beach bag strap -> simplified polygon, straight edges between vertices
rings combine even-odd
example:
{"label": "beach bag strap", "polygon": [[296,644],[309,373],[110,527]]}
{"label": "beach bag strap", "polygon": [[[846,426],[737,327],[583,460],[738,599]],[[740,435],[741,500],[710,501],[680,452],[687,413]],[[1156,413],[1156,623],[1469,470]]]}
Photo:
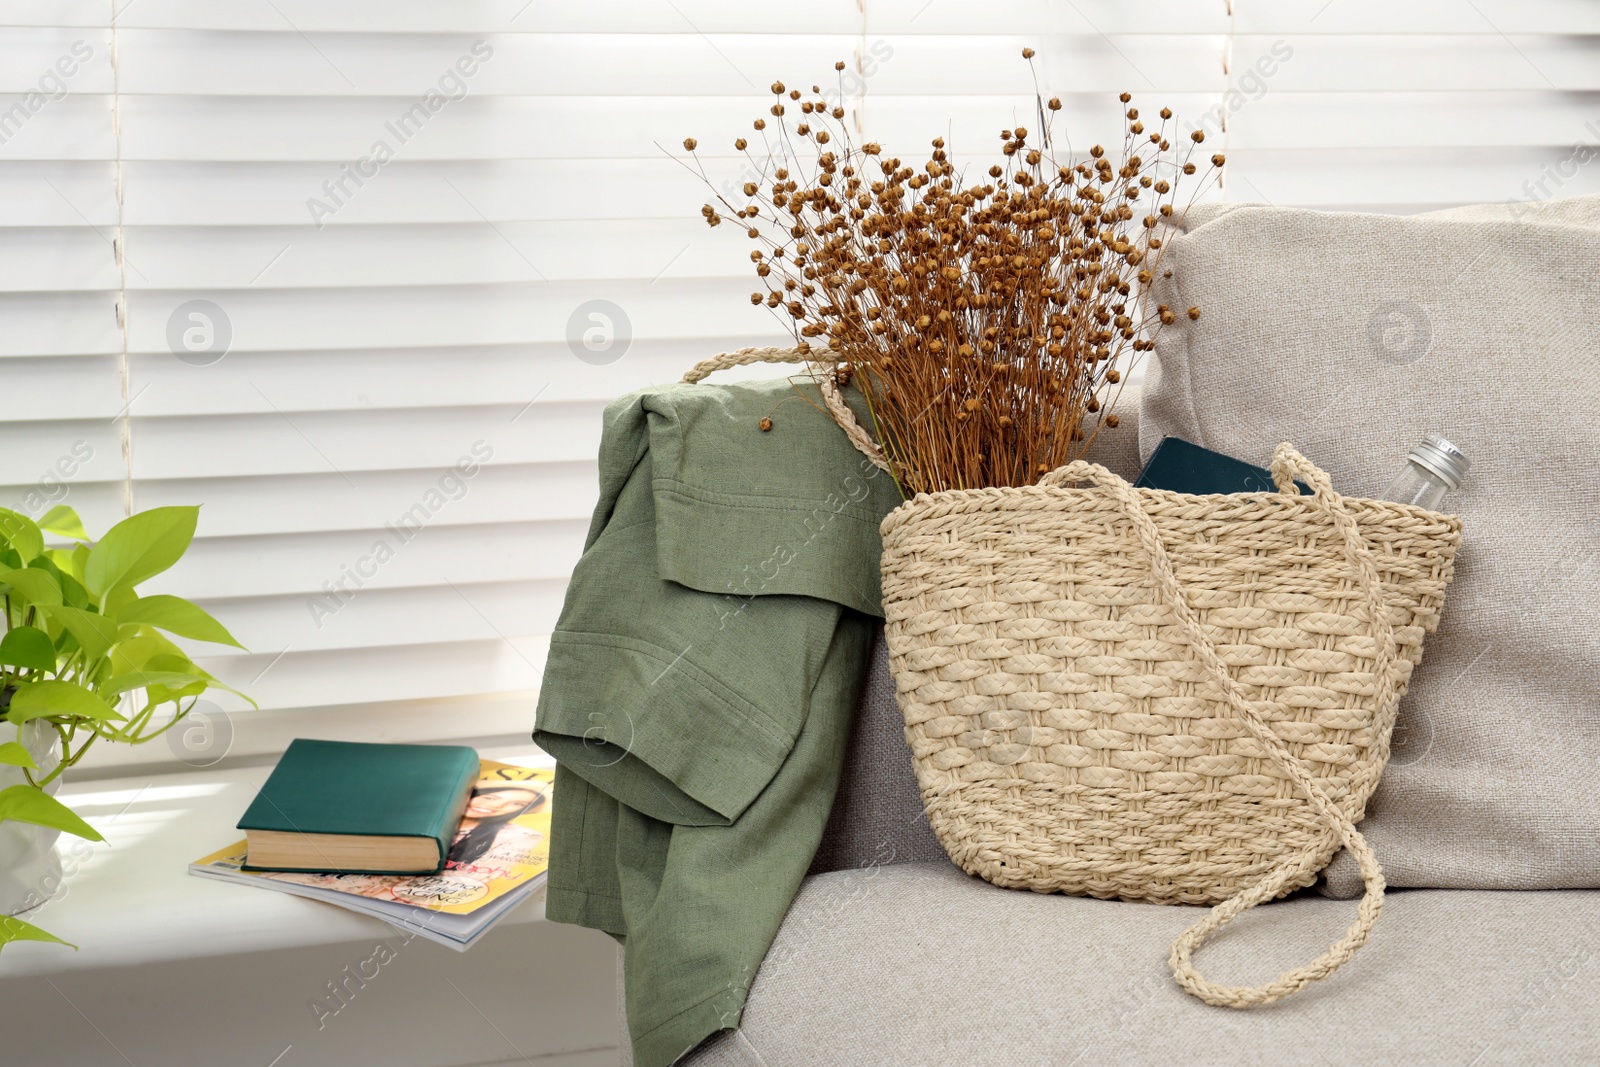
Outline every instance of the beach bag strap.
{"label": "beach bag strap", "polygon": [[852,444],[878,468],[887,471],[889,467],[876,441],[862,426],[846,402],[832,373],[822,373],[830,363],[837,363],[839,356],[826,349],[814,349],[803,351],[797,348],[767,347],[750,347],[720,354],[701,361],[682,377],[682,382],[688,384],[698,383],[715,371],[757,363],[809,363],[825,404]]}
{"label": "beach bag strap", "polygon": [[[1355,825],[1316,783],[1305,768],[1255,712],[1183,596],[1155,523],[1142,508],[1137,492],[1126,481],[1098,465],[1076,460],[1046,475],[1039,484],[1061,486],[1080,481],[1092,481],[1120,502],[1150,560],[1159,595],[1172,611],[1200,663],[1218,685],[1240,720],[1329,825],[1333,826],[1359,866],[1365,886],[1355,922],[1323,955],[1303,966],[1286,971],[1273,980],[1256,987],[1226,987],[1203,978],[1193,964],[1193,952],[1221,928],[1247,910],[1280,894],[1284,888],[1309,873],[1316,855],[1292,856],[1258,883],[1212,908],[1207,916],[1184,931],[1173,944],[1168,963],[1176,980],[1187,992],[1212,1005],[1245,1008],[1271,1003],[1333,973],[1366,942],[1381,913],[1385,882],[1380,864]],[[1377,647],[1376,718],[1383,723],[1396,697],[1393,676],[1396,646],[1373,555],[1328,476],[1286,442],[1274,454],[1272,472],[1279,491],[1297,496],[1296,476],[1312,488],[1314,500],[1343,539],[1346,558],[1356,572]],[[1386,754],[1386,739],[1379,737],[1380,752]]]}

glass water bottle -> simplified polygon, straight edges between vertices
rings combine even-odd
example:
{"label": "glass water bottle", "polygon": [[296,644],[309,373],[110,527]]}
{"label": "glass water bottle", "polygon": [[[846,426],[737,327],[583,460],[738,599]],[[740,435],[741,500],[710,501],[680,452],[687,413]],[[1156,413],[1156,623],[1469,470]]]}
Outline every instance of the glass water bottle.
{"label": "glass water bottle", "polygon": [[1447,492],[1458,489],[1471,463],[1463,451],[1437,433],[1430,432],[1408,455],[1406,467],[1378,497],[1383,500],[1412,505],[1435,511],[1439,510]]}

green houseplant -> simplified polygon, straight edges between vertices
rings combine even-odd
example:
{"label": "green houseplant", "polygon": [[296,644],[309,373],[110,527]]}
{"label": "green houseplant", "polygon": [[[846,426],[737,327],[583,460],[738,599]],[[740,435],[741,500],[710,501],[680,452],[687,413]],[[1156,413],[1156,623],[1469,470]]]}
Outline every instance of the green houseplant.
{"label": "green houseplant", "polygon": [[[17,739],[0,741],[0,774],[21,780],[0,790],[0,831],[11,821],[48,838],[48,850],[59,832],[102,841],[94,829],[51,794],[63,772],[81,760],[97,739],[138,744],[160,735],[184,718],[200,694],[213,687],[232,690],[195,664],[167,635],[241,647],[228,630],[197,605],[172,595],[138,595],[137,586],[174,565],[189,547],[196,529],[198,507],[161,507],[133,514],[92,543],[74,509],[59,505],[37,521],[0,507],[0,589],[4,610],[4,632],[0,639],[0,722],[11,725]],[[0,947],[17,940],[66,942],[10,914],[0,916]],[[46,533],[67,546],[47,547]],[[160,713],[170,704],[171,718]]]}

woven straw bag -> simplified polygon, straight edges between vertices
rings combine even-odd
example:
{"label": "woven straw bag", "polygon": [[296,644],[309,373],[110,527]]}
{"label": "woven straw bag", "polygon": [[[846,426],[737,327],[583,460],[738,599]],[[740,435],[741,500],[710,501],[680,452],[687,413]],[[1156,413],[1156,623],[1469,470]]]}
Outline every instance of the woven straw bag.
{"label": "woven straw bag", "polygon": [[[1172,945],[1170,967],[1182,988],[1211,1004],[1241,1008],[1270,1003],[1332,973],[1364,944],[1382,908],[1383,870],[1356,827],[1387,760],[1398,701],[1439,617],[1461,534],[1459,519],[1404,505],[1339,496],[1324,473],[1285,443],[1273,457],[1276,492],[1199,496],[1135,488],[1102,467],[1074,461],[1031,486],[918,494],[884,519],[882,572],[887,644],[918,782],[934,833],[961,869],[1001,886],[1169,904],[1216,905]],[[1203,978],[1191,962],[1195,949],[1244,910],[1310,884],[1342,845],[1357,859],[1367,888],[1353,926],[1320,957],[1259,987],[1226,987]],[[703,363],[686,381],[720,367],[774,356],[746,351]],[[1295,477],[1314,491],[1300,496]]]}

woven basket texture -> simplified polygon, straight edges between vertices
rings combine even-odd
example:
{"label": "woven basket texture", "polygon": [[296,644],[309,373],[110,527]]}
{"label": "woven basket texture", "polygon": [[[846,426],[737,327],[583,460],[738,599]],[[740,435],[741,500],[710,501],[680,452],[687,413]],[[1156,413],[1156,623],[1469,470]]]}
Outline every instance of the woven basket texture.
{"label": "woven basket texture", "polygon": [[[1282,893],[1310,884],[1341,844],[1339,831],[1318,813],[1245,726],[1193,653],[1152,573],[1152,562],[1121,502],[1102,488],[1029,487],[920,494],[885,518],[883,570],[887,644],[922,796],[935,834],[959,867],[1000,886],[1164,903],[1213,904],[1228,899],[1287,863],[1296,867]],[[1140,488],[1137,500],[1153,521],[1183,596],[1255,711],[1352,823],[1359,820],[1386,761],[1396,705],[1438,619],[1461,533],[1459,519],[1404,505],[1342,497],[1375,561],[1397,648],[1391,671],[1397,700],[1378,708],[1376,674],[1381,658],[1356,567],[1327,514],[1308,497],[1273,493],[1196,496]]]}

